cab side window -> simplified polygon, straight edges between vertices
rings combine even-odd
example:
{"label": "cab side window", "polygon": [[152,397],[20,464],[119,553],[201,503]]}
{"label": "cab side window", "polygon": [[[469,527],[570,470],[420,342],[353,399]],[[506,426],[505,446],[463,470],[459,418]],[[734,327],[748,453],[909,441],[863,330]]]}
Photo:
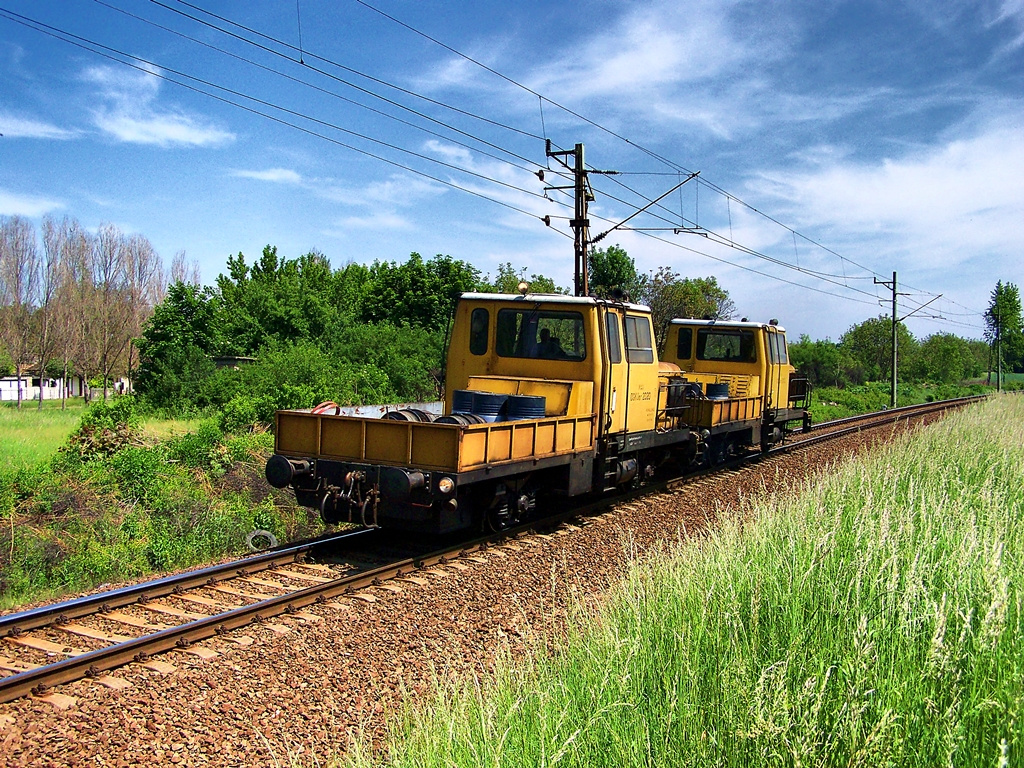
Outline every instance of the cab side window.
{"label": "cab side window", "polygon": [[784,364],[788,364],[788,356],[786,340],[784,333],[777,333],[776,337],[778,348],[778,355],[779,363]]}
{"label": "cab side window", "polygon": [[680,326],[677,345],[677,358],[681,360],[691,359],[692,355],[693,328]]}
{"label": "cab side window", "polygon": [[471,317],[470,338],[470,352],[475,355],[481,355],[486,354],[488,345],[489,321],[489,311],[485,308],[477,308],[473,310]]}
{"label": "cab side window", "polygon": [[619,328],[619,317],[611,312],[605,314],[606,328],[608,340],[609,363],[616,364],[621,362],[621,350]]}
{"label": "cab side window", "polygon": [[654,363],[654,357],[650,322],[647,317],[627,315],[625,319],[625,331],[627,354],[627,360],[631,363]]}
{"label": "cab side window", "polygon": [[773,364],[788,364],[788,358],[786,341],[783,333],[769,331],[768,341],[769,339],[770,362]]}

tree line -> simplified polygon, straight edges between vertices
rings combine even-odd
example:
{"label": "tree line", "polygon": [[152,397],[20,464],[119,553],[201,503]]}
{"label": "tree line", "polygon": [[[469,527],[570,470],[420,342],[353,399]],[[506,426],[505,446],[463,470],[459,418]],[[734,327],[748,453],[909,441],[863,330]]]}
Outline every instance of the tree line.
{"label": "tree line", "polygon": [[[987,375],[990,384],[992,373],[999,367],[997,356],[1001,354],[1005,370],[1024,373],[1024,338],[1020,297],[1016,285],[1000,282],[992,292],[985,315],[984,340],[965,339],[946,332],[937,332],[918,341],[902,322],[897,324],[897,373],[899,380],[913,382],[927,381],[944,384],[951,384]],[[835,342],[828,339],[814,341],[806,334],[788,345],[792,363],[817,386],[845,387],[872,381],[888,380],[891,376],[892,318],[882,315],[854,325]]]}
{"label": "tree line", "polygon": [[[251,263],[242,252],[232,256],[212,285],[201,286],[196,268],[179,252],[167,272],[147,238],[105,225],[92,235],[73,219],[44,218],[39,247],[33,225],[21,217],[0,219],[0,312],[3,318],[0,361],[19,376],[28,371],[65,377],[71,372],[101,381],[105,392],[113,376],[128,376],[145,404],[172,413],[219,410],[242,422],[253,416],[266,422],[277,408],[306,407],[328,399],[343,403],[414,401],[437,398],[442,386],[445,349],[455,304],[464,291],[515,293],[524,278],[536,293],[567,293],[548,276],[501,264],[493,278],[467,262],[439,254],[427,260],[415,251],[404,261],[350,262],[336,268],[317,250],[289,259],[269,244]],[[659,350],[672,317],[732,319],[736,305],[715,277],[684,278],[667,266],[642,275],[624,249],[616,245],[591,252],[588,262],[592,295],[625,297],[651,307]],[[959,381],[988,371],[997,329],[1005,359],[1012,370],[1024,364],[1019,295],[1015,286],[1000,283],[993,295],[986,341],[971,341],[940,332],[918,342],[901,323],[898,330],[900,377],[907,380]],[[889,376],[891,320],[883,316],[855,325],[837,342],[802,339],[791,343],[792,361],[818,385],[848,385]]]}
{"label": "tree line", "polygon": [[[136,380],[138,392],[156,409],[216,409],[239,421],[254,417],[270,421],[275,408],[306,407],[328,399],[345,404],[435,399],[441,393],[446,342],[456,302],[464,291],[515,293],[524,279],[534,293],[567,293],[553,279],[502,263],[493,278],[466,262],[439,254],[427,260],[414,251],[405,262],[377,261],[369,265],[352,262],[334,269],[325,255],[315,251],[288,260],[269,244],[252,264],[240,253],[230,258],[213,286],[173,283],[144,330],[138,344],[143,361]],[[601,296],[623,288],[635,300],[648,302],[654,307],[659,340],[673,316],[728,316],[733,310],[732,302],[713,277],[690,280],[663,268],[653,275],[637,275],[633,261],[618,245],[592,254],[590,262],[593,292]]]}
{"label": "tree line", "polygon": [[[0,218],[0,375],[16,375],[18,408],[22,403],[22,379],[26,374],[63,380],[65,394],[70,375],[79,375],[85,380],[98,379],[105,399],[114,376],[131,376],[139,364],[135,343],[154,308],[164,297],[168,281],[198,280],[197,270],[187,264],[184,253],[177,254],[168,273],[149,240],[139,234],[127,234],[108,223],[92,234],[73,218],[44,217],[40,233],[29,219],[15,216]],[[43,389],[40,385],[39,394],[41,408]]]}

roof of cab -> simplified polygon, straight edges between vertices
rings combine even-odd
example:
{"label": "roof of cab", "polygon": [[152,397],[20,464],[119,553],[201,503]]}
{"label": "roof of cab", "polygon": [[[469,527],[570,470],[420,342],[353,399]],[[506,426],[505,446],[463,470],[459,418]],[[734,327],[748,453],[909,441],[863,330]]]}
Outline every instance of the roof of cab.
{"label": "roof of cab", "polygon": [[631,310],[650,312],[650,308],[645,305],[631,303],[593,297],[582,297],[559,294],[542,294],[538,293],[516,294],[485,293],[479,292],[466,292],[461,295],[462,299],[477,301],[477,300],[510,302],[537,303],[580,304],[594,306],[600,305],[621,306]]}
{"label": "roof of cab", "polygon": [[720,326],[724,328],[748,328],[755,329],[760,328],[773,327],[780,332],[785,332],[785,328],[779,325],[772,325],[768,323],[763,323],[744,321],[716,320],[704,320],[681,318],[676,318],[671,321],[671,324],[676,325],[709,326]]}

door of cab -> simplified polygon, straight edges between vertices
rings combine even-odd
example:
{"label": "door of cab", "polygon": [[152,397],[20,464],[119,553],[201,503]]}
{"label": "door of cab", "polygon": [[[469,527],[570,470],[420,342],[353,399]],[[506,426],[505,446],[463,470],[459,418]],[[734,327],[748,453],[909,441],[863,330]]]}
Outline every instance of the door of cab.
{"label": "door of cab", "polygon": [[616,308],[606,307],[602,313],[602,326],[607,354],[607,369],[604,374],[605,378],[605,393],[602,408],[603,427],[606,434],[620,434],[625,428],[628,401],[626,397],[627,375],[627,368],[623,342],[623,313]]}
{"label": "door of cab", "polygon": [[784,409],[788,407],[789,389],[789,376],[791,369],[789,362],[785,334],[773,326],[766,326],[768,354],[768,365],[766,386],[767,400],[771,409]]}
{"label": "door of cab", "polygon": [[608,434],[654,430],[658,398],[658,372],[657,357],[654,349],[651,322],[648,314],[606,306],[604,313],[604,331],[608,354],[608,370],[605,381],[606,390],[604,423]]}

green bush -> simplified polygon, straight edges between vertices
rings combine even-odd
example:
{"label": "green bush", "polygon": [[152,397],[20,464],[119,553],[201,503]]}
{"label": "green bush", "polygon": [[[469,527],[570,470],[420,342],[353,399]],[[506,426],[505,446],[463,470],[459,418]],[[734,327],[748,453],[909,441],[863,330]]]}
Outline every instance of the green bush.
{"label": "green bush", "polygon": [[[271,433],[246,431],[225,437],[216,419],[202,421],[195,431],[155,446],[129,445],[87,460],[66,451],[49,463],[29,469],[0,469],[0,608],[15,606],[21,602],[134,577],[157,571],[190,567],[245,550],[245,536],[255,528],[271,530],[282,541],[307,537],[321,530],[321,523],[267,485],[261,469],[274,444]],[[108,408],[97,410],[108,426],[126,415],[124,410],[111,417]],[[93,413],[94,423],[104,423]]]}
{"label": "green bush", "polygon": [[166,444],[168,458],[187,467],[204,469],[218,476],[224,473],[227,462],[227,456],[223,444],[223,434],[216,419],[207,419],[199,423],[196,430],[171,439]]}
{"label": "green bush", "polygon": [[82,416],[79,425],[69,436],[66,445],[59,450],[72,461],[90,461],[98,458],[110,456],[125,447],[139,441],[139,415],[135,398],[130,395],[123,395],[108,401],[97,401],[90,406]]}
{"label": "green bush", "polygon": [[111,457],[107,465],[123,500],[130,503],[145,503],[160,491],[160,477],[166,461],[166,454],[164,450],[156,448],[130,447],[122,450]]}
{"label": "green bush", "polygon": [[249,430],[259,420],[257,400],[247,395],[238,394],[226,403],[217,417],[219,427],[223,433],[238,433]]}

